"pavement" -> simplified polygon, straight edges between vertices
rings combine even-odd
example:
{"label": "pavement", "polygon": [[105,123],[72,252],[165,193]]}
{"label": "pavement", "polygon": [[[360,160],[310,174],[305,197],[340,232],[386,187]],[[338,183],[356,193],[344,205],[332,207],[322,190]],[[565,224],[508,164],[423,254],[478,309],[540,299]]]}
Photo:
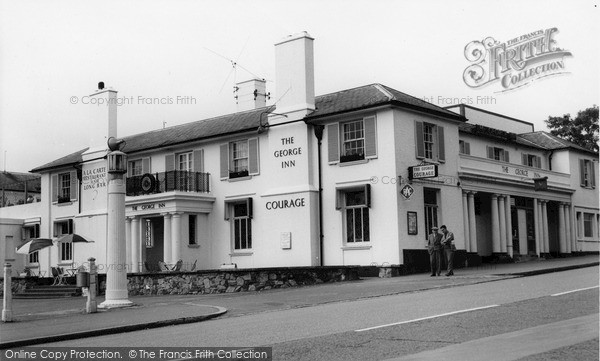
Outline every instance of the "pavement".
{"label": "pavement", "polygon": [[[0,330],[0,349],[18,347],[154,328],[209,320],[216,317],[233,317],[261,312],[269,312],[336,302],[352,301],[352,300],[466,285],[568,270],[599,265],[599,255],[582,256],[506,264],[485,264],[481,266],[457,269],[454,276],[429,277],[429,273],[389,278],[364,278],[360,280],[284,289],[275,289],[266,291],[201,295],[136,296],[129,298],[135,305],[125,308],[99,309],[97,313],[85,314],[86,297],[78,297],[55,299],[13,299],[13,322],[2,323]],[[103,297],[97,297],[98,305],[103,301]]]}

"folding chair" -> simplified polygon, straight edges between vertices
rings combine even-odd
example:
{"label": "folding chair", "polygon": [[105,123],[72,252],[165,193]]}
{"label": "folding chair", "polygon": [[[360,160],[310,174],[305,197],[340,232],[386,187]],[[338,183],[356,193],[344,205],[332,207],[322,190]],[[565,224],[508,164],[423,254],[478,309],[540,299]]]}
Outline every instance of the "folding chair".
{"label": "folding chair", "polygon": [[51,267],[52,275],[54,278],[54,283],[51,285],[54,286],[60,285],[64,284],[64,273],[62,268],[58,267]]}
{"label": "folding chair", "polygon": [[180,260],[178,260],[174,267],[173,267],[171,271],[176,272],[180,271],[183,264],[183,262],[180,258]]}
{"label": "folding chair", "polygon": [[165,262],[161,261],[159,261],[158,264],[161,272],[167,272],[171,271],[171,270]]}

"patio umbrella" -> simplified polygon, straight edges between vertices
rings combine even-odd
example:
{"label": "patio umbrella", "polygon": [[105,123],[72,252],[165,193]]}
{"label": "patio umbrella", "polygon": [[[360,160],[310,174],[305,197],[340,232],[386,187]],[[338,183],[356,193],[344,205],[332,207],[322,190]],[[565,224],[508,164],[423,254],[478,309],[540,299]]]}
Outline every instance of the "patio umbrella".
{"label": "patio umbrella", "polygon": [[93,242],[77,234],[69,234],[61,237],[56,241],[61,242],[81,243],[88,243]]}
{"label": "patio umbrella", "polygon": [[40,238],[36,238],[28,241],[18,247],[17,248],[16,253],[23,254],[29,254],[39,250],[43,248],[49,247],[53,245],[53,241],[50,239]]}

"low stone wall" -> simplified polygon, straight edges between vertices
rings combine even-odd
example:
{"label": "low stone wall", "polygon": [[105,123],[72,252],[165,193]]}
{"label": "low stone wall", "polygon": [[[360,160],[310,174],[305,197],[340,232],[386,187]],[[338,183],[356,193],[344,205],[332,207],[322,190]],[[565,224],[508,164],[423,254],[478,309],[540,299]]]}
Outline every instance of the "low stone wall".
{"label": "low stone wall", "polygon": [[[339,282],[359,279],[357,267],[299,267],[297,268],[236,269],[190,272],[164,273],[141,273],[128,275],[128,290],[130,295],[205,294],[255,291],[311,285],[329,282]],[[105,283],[101,281],[101,293]]]}

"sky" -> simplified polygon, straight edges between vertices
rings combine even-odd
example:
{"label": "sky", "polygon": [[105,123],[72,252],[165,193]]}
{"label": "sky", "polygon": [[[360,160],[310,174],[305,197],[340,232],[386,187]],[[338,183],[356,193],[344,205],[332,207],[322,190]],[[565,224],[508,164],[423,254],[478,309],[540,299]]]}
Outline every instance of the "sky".
{"label": "sky", "polygon": [[[96,105],[84,104],[84,97],[96,90],[99,80],[118,91],[118,97],[134,100],[118,108],[118,136],[125,136],[236,112],[233,84],[256,76],[267,79],[267,91],[273,95],[268,105],[276,101],[274,44],[285,36],[306,31],[314,38],[315,92],[320,95],[378,82],[443,107],[463,103],[533,123],[536,130],[546,130],[544,120],[551,116],[574,115],[579,111],[599,103],[599,23],[597,1],[468,1],[378,1],[356,0],[334,1],[113,1],[91,2],[69,1],[0,1],[0,164],[2,170],[24,172],[87,147],[91,107]],[[557,46],[571,54],[563,59],[562,73],[534,81],[523,87],[504,92],[499,82],[476,88],[468,87],[463,78],[464,71],[472,63],[464,57],[467,44],[491,37],[500,43],[534,32],[553,28],[558,30],[553,37]],[[234,70],[231,61],[238,63]]]}

